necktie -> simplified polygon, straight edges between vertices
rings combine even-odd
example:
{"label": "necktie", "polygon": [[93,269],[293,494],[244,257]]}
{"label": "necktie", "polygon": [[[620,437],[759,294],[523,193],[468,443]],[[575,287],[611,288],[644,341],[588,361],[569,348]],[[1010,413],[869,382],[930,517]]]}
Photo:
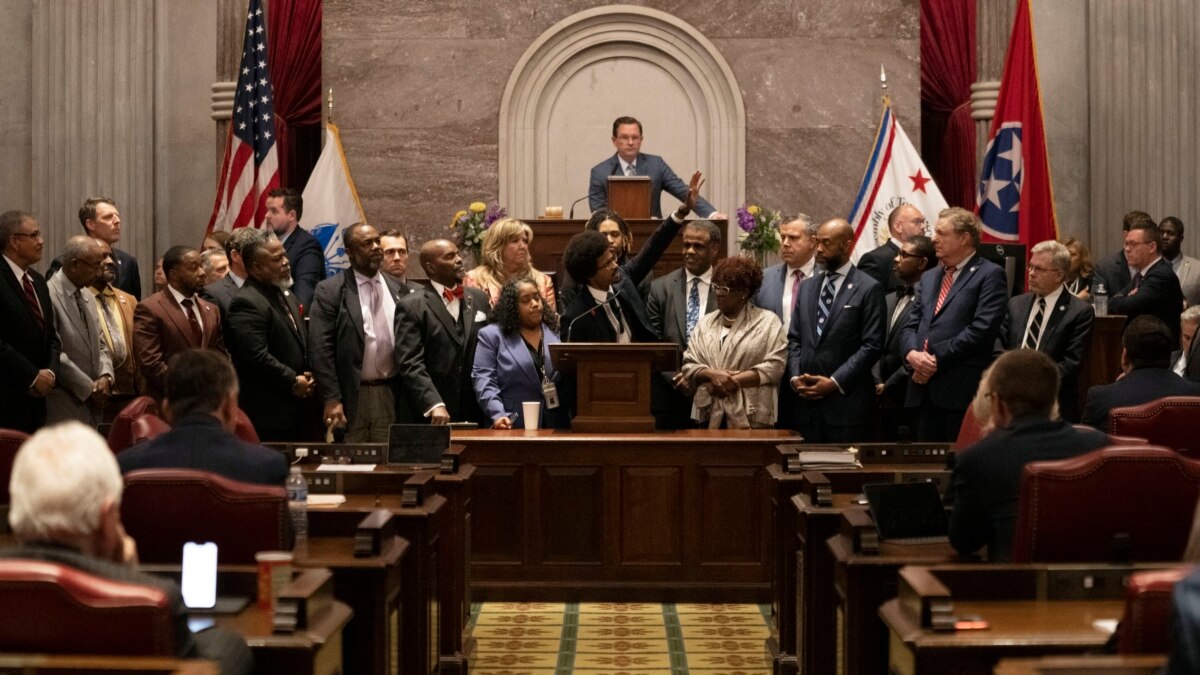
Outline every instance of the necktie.
{"label": "necktie", "polygon": [[800,284],[804,277],[803,270],[797,269],[792,272],[793,280],[791,290],[791,303],[793,312],[798,299]]}
{"label": "necktie", "polygon": [[698,289],[700,278],[693,278],[691,288],[689,292],[688,299],[686,319],[686,332],[689,337],[697,322],[699,317],[699,293]]}
{"label": "necktie", "polygon": [[897,297],[896,304],[889,322],[889,335],[896,322],[910,300],[913,290],[913,286],[906,286],[897,291]]}
{"label": "necktie", "polygon": [[1046,303],[1044,297],[1040,297],[1037,302],[1037,309],[1033,321],[1030,325],[1024,343],[1024,348],[1036,350],[1040,337],[1040,333],[1045,311]]}
{"label": "necktie", "polygon": [[834,281],[840,275],[836,272],[831,272],[826,275],[825,283],[819,298],[818,311],[818,319],[816,328],[818,337],[822,335],[827,320],[830,314],[834,296]]}
{"label": "necktie", "polygon": [[108,347],[112,353],[114,364],[118,365],[124,362],[127,356],[127,349],[121,327],[118,324],[111,304],[116,302],[110,291],[100,293],[96,296],[100,310],[99,317],[103,323],[102,327],[106,335]]}
{"label": "necktie", "polygon": [[1132,282],[1133,290],[1137,290],[1143,278],[1142,274],[1139,270],[1132,278]]}
{"label": "necktie", "polygon": [[187,298],[182,301],[182,305],[189,321],[194,339],[199,346],[203,347],[203,332],[198,318],[193,310],[193,299]]}
{"label": "necktie", "polygon": [[614,294],[610,291],[608,296],[609,302],[608,306],[612,313],[615,319],[618,336],[625,332],[625,328],[622,316],[621,308],[619,303],[619,299],[616,299]]}
{"label": "necktie", "polygon": [[631,163],[626,166],[625,173],[626,176],[632,176],[636,175],[636,163]]}
{"label": "necktie", "polygon": [[369,294],[370,321],[374,335],[376,364],[380,376],[385,379],[391,375],[393,360],[393,341],[389,323],[383,307],[382,294],[383,290],[378,287],[381,279],[364,284]]}
{"label": "necktie", "polygon": [[23,276],[23,287],[26,301],[29,307],[31,313],[40,332],[45,330],[45,320],[38,300],[28,273]]}
{"label": "necktie", "polygon": [[935,307],[935,315],[940,311],[951,287],[952,287],[955,273],[957,268],[953,266],[949,266],[945,268],[945,272],[940,286],[939,293]]}
{"label": "necktie", "polygon": [[444,288],[442,295],[447,303],[451,303],[456,299],[462,299],[464,292],[461,284],[453,288]]}
{"label": "necktie", "polygon": [[87,312],[84,300],[80,289],[76,289],[73,295],[80,320],[83,326],[84,333],[90,341],[92,336],[90,334],[90,328],[87,321]]}

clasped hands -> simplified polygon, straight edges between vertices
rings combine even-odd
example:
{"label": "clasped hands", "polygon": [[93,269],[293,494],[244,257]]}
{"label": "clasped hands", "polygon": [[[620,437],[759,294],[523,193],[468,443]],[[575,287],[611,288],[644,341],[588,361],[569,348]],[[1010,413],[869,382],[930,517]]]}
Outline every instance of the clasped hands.
{"label": "clasped hands", "polygon": [[311,372],[304,372],[304,373],[296,375],[292,390],[293,395],[300,398],[306,398],[312,395],[314,388],[314,380]]}
{"label": "clasped hands", "polygon": [[837,390],[837,385],[830,377],[805,373],[793,377],[789,382],[790,386],[800,397],[811,400],[821,399]]}
{"label": "clasped hands", "polygon": [[937,360],[935,356],[927,352],[912,350],[906,355],[906,360],[908,364],[913,370],[912,378],[915,383],[920,384],[926,384],[929,380],[937,371]]}

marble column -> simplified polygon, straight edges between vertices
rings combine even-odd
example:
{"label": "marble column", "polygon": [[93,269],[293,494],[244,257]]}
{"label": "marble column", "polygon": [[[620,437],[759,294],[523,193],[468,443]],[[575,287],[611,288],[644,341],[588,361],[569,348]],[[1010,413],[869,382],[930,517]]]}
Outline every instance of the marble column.
{"label": "marble column", "polygon": [[981,161],[994,113],[1010,35],[1015,14],[1016,0],[976,0],[977,62],[977,73],[978,81],[972,84],[971,106],[972,118],[976,123],[976,138],[977,166],[981,166]]}

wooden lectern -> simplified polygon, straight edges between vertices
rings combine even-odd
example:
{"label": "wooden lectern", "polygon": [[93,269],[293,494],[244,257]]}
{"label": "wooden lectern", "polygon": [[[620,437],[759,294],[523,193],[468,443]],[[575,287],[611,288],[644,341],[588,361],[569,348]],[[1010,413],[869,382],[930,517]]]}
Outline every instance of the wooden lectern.
{"label": "wooden lectern", "polygon": [[679,349],[675,343],[561,343],[550,345],[551,360],[560,373],[576,373],[577,392],[576,414],[572,422],[572,431],[587,433],[610,432],[653,432],[655,425],[651,412],[651,378],[657,376],[659,371],[671,371],[679,369]]}
{"label": "wooden lectern", "polygon": [[607,178],[607,207],[617,212],[625,219],[642,219],[651,218],[651,179],[647,176],[628,176],[614,175]]}

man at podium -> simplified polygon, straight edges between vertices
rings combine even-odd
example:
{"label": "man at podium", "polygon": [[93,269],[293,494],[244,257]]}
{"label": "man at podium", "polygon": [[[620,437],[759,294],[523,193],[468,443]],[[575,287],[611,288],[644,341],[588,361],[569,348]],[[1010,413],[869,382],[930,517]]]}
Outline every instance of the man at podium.
{"label": "man at podium", "polygon": [[[641,123],[633,117],[623,116],[614,120],[612,141],[617,153],[590,169],[589,206],[593,212],[608,206],[607,182],[608,176],[648,176],[651,180],[650,196],[651,214],[654,218],[661,218],[661,194],[664,189],[682,202],[686,200],[689,187],[677,176],[660,156],[639,153],[643,138]],[[702,198],[697,198],[694,209],[700,217],[719,220],[728,218]]]}

